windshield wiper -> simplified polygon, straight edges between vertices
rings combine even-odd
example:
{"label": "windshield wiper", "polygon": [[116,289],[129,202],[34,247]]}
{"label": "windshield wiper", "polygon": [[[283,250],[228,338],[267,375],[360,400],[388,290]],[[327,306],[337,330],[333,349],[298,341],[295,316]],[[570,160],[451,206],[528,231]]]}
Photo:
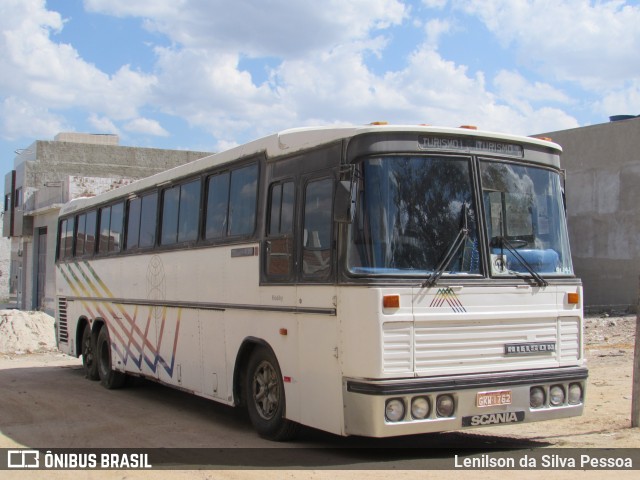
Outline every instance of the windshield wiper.
{"label": "windshield wiper", "polygon": [[[503,235],[495,238],[500,242],[500,246],[501,250],[507,249],[529,273],[539,287],[544,287],[548,286],[548,282],[539,274],[532,267]],[[514,273],[518,273],[511,271]]]}
{"label": "windshield wiper", "polygon": [[468,221],[468,208],[465,202],[463,203],[462,210],[462,225],[457,235],[444,256],[434,271],[425,282],[423,282],[422,287],[432,287],[444,273],[462,245],[463,245],[469,234]]}

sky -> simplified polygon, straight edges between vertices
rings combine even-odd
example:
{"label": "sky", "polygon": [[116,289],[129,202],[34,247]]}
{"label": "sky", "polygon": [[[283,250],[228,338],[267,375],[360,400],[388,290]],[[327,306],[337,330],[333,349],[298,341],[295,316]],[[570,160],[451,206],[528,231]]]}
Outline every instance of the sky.
{"label": "sky", "polygon": [[393,124],[476,125],[481,129],[528,135],[607,122],[610,115],[640,113],[640,0],[0,0],[0,163],[3,175],[13,168],[14,157],[36,140],[51,140],[59,132],[115,133],[120,137],[120,145],[218,152],[286,128],[320,125],[346,125],[385,121]]}

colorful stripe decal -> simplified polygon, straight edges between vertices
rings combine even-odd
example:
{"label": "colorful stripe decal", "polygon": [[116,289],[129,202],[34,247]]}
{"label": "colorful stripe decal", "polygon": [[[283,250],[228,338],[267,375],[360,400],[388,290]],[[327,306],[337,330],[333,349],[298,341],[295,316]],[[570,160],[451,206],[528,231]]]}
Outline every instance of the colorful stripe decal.
{"label": "colorful stripe decal", "polygon": [[[166,337],[167,307],[160,307],[161,315],[154,314],[160,308],[156,306],[142,307],[134,306],[133,313],[129,314],[123,305],[112,302],[117,298],[89,263],[85,261],[57,265],[58,271],[73,293],[77,298],[96,297],[100,299],[79,300],[91,319],[101,318],[107,322],[112,344],[112,349],[125,366],[130,362],[141,371],[144,363],[154,374],[158,374],[159,365],[171,378],[174,372],[176,352],[183,308],[176,308],[175,333]],[[144,327],[138,326],[138,320],[143,318],[143,310],[149,310],[145,320],[141,321]],[[161,350],[166,351],[167,344],[171,346],[169,355],[163,357]],[[157,330],[158,332],[157,344],[150,336]],[[156,329],[151,329],[155,316]]]}
{"label": "colorful stripe decal", "polygon": [[446,302],[451,309],[455,312],[460,313],[466,312],[465,308],[455,293],[449,286],[445,288],[440,288],[437,292],[430,305],[430,307],[438,308],[443,306]]}

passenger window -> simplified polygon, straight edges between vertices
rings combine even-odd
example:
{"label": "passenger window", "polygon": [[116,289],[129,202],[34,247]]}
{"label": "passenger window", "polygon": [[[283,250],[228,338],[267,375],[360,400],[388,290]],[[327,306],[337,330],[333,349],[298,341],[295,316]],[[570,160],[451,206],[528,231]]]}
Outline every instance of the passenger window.
{"label": "passenger window", "polygon": [[99,253],[107,253],[108,251],[109,238],[110,234],[110,229],[111,207],[105,207],[100,210],[100,236],[98,249]]}
{"label": "passenger window", "polygon": [[248,166],[209,177],[207,181],[207,196],[205,222],[205,239],[219,239],[231,236],[247,236],[253,234],[255,227],[257,193],[258,171],[258,164]]}
{"label": "passenger window", "polygon": [[200,198],[200,179],[188,183],[173,187],[164,191],[163,198],[161,244],[166,245],[189,241],[197,239]]}
{"label": "passenger window", "polygon": [[291,180],[283,183],[272,184],[269,199],[269,217],[268,238],[266,245],[266,273],[275,280],[279,279],[283,280],[290,277],[293,264],[293,241],[292,237],[293,227],[294,195],[294,184]]}
{"label": "passenger window", "polygon": [[198,228],[198,223],[200,208],[200,191],[201,183],[199,179],[181,186],[180,191],[179,225],[178,234],[178,242],[183,242],[197,240]]}
{"label": "passenger window", "polygon": [[122,241],[124,212],[124,203],[120,203],[112,206],[111,211],[110,233],[109,238],[109,252],[116,252],[120,251]]}
{"label": "passenger window", "polygon": [[245,235],[249,235],[253,233],[255,225],[257,189],[258,168],[257,164],[256,164],[233,171],[231,175],[231,186],[229,210],[229,236]]}
{"label": "passenger window", "polygon": [[90,255],[95,252],[96,240],[96,227],[97,213],[95,210],[88,213],[86,217],[85,238],[85,242],[84,247],[83,254]]}
{"label": "passenger window", "polygon": [[75,252],[75,256],[81,256],[84,254],[85,242],[86,234],[85,236],[86,220],[86,214],[82,214],[77,217],[76,245]]}
{"label": "passenger window", "polygon": [[290,180],[289,182],[277,184],[272,186],[270,200],[270,208],[269,235],[280,235],[292,232],[293,225],[294,191],[294,184]]}
{"label": "passenger window", "polygon": [[64,260],[72,258],[73,254],[73,244],[74,222],[74,218],[72,217],[62,221],[60,225],[59,257]]}
{"label": "passenger window", "polygon": [[124,204],[120,203],[109,207],[105,207],[100,210],[100,236],[98,248],[98,253],[103,253],[118,252],[121,247],[123,228],[123,218]]}
{"label": "passenger window", "polygon": [[220,238],[226,236],[229,192],[229,173],[218,174],[208,179],[205,232],[205,239],[211,239]]}
{"label": "passenger window", "polygon": [[302,253],[302,273],[303,277],[325,278],[331,273],[331,257],[332,197],[333,182],[330,178],[311,182],[306,186],[305,199],[304,222]]}
{"label": "passenger window", "polygon": [[141,199],[137,198],[128,201],[127,225],[126,244],[125,250],[130,250],[138,247],[139,240],[140,224]]}
{"label": "passenger window", "polygon": [[141,216],[140,222],[139,245],[140,248],[151,247],[155,245],[156,231],[157,203],[158,193],[153,193],[142,197]]}

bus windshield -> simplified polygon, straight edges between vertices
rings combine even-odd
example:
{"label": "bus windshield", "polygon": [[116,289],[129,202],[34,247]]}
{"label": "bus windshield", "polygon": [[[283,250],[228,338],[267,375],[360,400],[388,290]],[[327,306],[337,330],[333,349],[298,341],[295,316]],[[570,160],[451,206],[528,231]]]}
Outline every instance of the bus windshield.
{"label": "bus windshield", "polygon": [[568,275],[573,274],[562,197],[562,192],[559,174],[546,169],[491,161],[480,161],[480,167],[487,234],[490,241],[491,271],[492,275],[507,276],[517,274],[527,275],[532,270],[536,273],[544,275]]}
{"label": "bus windshield", "polygon": [[391,156],[375,157],[364,160],[361,165],[361,190],[356,218],[350,229],[348,257],[348,268],[354,274],[385,275],[405,275],[430,276],[439,264],[450,274],[480,274],[480,257],[478,247],[477,211],[474,205],[470,158],[448,158],[416,155],[412,156]]}
{"label": "bus windshield", "polygon": [[366,158],[360,165],[360,190],[356,217],[349,230],[348,269],[354,275],[437,277],[443,273],[450,275],[479,275],[483,273],[479,243],[478,212],[483,211],[487,234],[491,276],[534,277],[544,286],[544,276],[573,275],[559,173],[547,169],[496,161],[479,161],[483,208],[477,210],[474,199],[474,187],[470,158],[412,155],[393,155]]}

